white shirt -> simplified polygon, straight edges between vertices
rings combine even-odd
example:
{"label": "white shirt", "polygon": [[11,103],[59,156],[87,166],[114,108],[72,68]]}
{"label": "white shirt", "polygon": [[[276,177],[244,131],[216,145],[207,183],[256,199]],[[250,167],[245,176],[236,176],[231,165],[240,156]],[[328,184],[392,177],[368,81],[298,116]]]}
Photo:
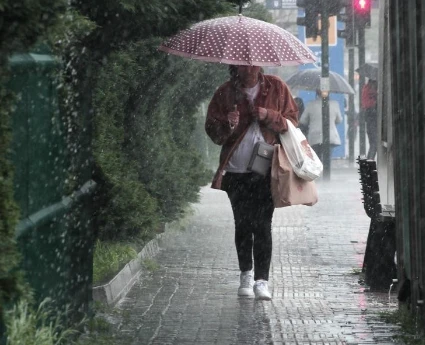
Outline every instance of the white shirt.
{"label": "white shirt", "polygon": [[250,104],[253,105],[255,99],[258,94],[260,86],[260,85],[258,82],[254,87],[250,88],[244,88],[243,90],[245,93]]}
{"label": "white shirt", "polygon": [[[249,172],[247,169],[253,150],[254,145],[259,141],[263,141],[264,143],[264,138],[262,134],[257,121],[254,121],[250,126],[244,137],[235,150],[232,155],[228,163],[225,168],[226,171],[236,173],[245,173]],[[253,105],[254,101],[258,94],[260,87],[259,82],[252,88],[247,88],[243,89],[245,93],[250,104]]]}

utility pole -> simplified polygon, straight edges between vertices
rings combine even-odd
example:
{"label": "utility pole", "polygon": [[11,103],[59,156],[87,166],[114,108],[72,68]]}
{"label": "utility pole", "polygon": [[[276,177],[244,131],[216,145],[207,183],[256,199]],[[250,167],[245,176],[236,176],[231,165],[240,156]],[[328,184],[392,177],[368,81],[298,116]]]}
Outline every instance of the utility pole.
{"label": "utility pole", "polygon": [[[320,35],[321,39],[321,60],[322,64],[321,77],[321,83],[320,87],[322,102],[322,146],[323,180],[330,181],[331,169],[330,125],[329,100],[330,83],[329,78],[329,17],[340,14],[342,8],[348,6],[352,25],[352,2],[357,0],[298,0],[296,2],[298,7],[305,9],[305,16],[297,19],[297,24],[306,27],[306,38],[310,37],[314,39]],[[348,26],[347,35],[352,35],[352,26]],[[354,114],[354,95],[350,103],[352,106],[351,108]],[[352,77],[354,85],[354,65],[352,68]],[[354,146],[352,146],[352,158],[354,163]],[[371,1],[369,0],[358,0],[359,1]],[[320,30],[318,25],[320,19]]]}
{"label": "utility pole", "polygon": [[[371,0],[353,0],[353,9],[354,15],[355,25],[357,29],[358,39],[358,58],[359,68],[365,64],[365,28],[370,27],[371,21]],[[365,116],[364,112],[360,109],[359,115],[359,142],[360,156],[366,156],[366,129]],[[361,99],[361,95],[363,87],[365,83],[365,79],[363,75],[360,75],[359,82],[359,102],[360,108],[362,104]]]}
{"label": "utility pole", "polygon": [[323,155],[322,159],[323,167],[323,180],[328,181],[330,180],[331,161],[330,142],[330,131],[329,100],[329,92],[330,88],[329,81],[329,34],[328,36],[329,28],[329,11],[326,0],[321,0],[321,29],[320,33],[321,39],[322,61],[321,83],[322,109],[322,131],[323,135],[322,148]]}
{"label": "utility pole", "polygon": [[[352,0],[341,0],[341,4],[344,9],[344,13],[337,14],[337,20],[346,24],[344,30],[338,30],[337,34],[339,38],[345,39],[346,46],[348,50],[348,80],[350,85],[354,90],[354,60],[355,38],[355,32],[356,32],[354,19],[353,6]],[[349,94],[348,111],[347,115],[349,143],[348,148],[350,166],[354,166],[354,149],[355,137],[357,129],[355,127],[355,116],[354,95]]]}
{"label": "utility pole", "polygon": [[[354,89],[354,47],[358,44],[358,62],[360,67],[365,64],[365,28],[370,27],[371,19],[371,0],[340,0],[343,7],[345,7],[345,13],[339,15],[338,18],[339,21],[345,22],[345,30],[338,30],[338,37],[346,39],[346,45],[349,50],[349,83]],[[359,103],[360,107],[359,112],[359,146],[360,156],[366,156],[366,126],[364,113],[361,109],[361,95],[362,89],[365,83],[364,75],[360,75],[359,82]],[[354,105],[354,95],[349,95],[349,111],[348,115],[349,135],[349,163],[354,165],[354,137],[355,133],[354,124],[354,116],[355,112]]]}
{"label": "utility pole", "polygon": [[[361,99],[362,90],[365,83],[365,78],[362,74],[359,77],[359,107],[360,105],[359,114],[359,144],[360,156],[366,156],[366,130],[365,115],[361,107],[362,102]],[[363,66],[365,63],[365,30],[364,26],[358,26],[358,60],[359,66]]]}
{"label": "utility pole", "polygon": [[[355,123],[355,117],[354,119],[355,114],[354,95],[349,94],[348,111],[348,117],[349,139],[349,166],[353,166],[355,162],[354,153],[355,136],[356,132]],[[354,88],[354,47],[353,45],[348,48],[349,75],[348,73],[349,84]]]}

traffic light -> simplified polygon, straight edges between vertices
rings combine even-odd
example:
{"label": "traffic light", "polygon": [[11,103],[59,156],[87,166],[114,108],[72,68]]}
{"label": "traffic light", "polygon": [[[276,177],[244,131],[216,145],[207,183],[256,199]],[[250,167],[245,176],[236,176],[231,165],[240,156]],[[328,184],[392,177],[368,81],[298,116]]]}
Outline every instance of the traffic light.
{"label": "traffic light", "polygon": [[[328,15],[331,16],[329,17],[338,15],[341,11],[347,4],[348,3],[347,0],[326,0],[326,4],[328,8]],[[348,0],[350,1],[352,0]]]}
{"label": "traffic light", "polygon": [[297,0],[296,3],[297,7],[304,8],[305,16],[297,18],[297,25],[305,26],[306,38],[311,38],[316,39],[319,34],[320,36],[319,27],[319,20],[320,6],[320,2],[316,0]]}
{"label": "traffic light", "polygon": [[351,0],[353,1],[352,6],[353,8],[354,18],[356,26],[361,27],[370,27],[371,23],[371,4],[372,0]]}
{"label": "traffic light", "polygon": [[353,5],[352,0],[345,1],[345,7],[343,13],[337,14],[337,20],[345,23],[345,28],[342,30],[337,30],[337,36],[340,38],[346,39],[346,47],[353,47],[355,44],[355,35],[356,31],[353,13]]}

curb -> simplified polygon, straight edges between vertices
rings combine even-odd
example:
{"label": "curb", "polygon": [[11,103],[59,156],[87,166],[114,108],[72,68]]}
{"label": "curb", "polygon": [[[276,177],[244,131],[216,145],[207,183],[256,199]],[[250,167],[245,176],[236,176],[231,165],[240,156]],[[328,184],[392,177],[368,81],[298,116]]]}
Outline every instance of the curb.
{"label": "curb", "polygon": [[156,235],[156,237],[147,243],[139,253],[136,258],[127,263],[121,271],[108,283],[100,286],[96,286],[92,288],[92,296],[93,300],[99,302],[112,306],[116,304],[121,298],[125,297],[130,290],[140,277],[143,271],[144,271],[143,260],[155,257],[161,248],[161,243],[168,237],[180,228],[179,221],[165,224],[165,229],[163,233]]}

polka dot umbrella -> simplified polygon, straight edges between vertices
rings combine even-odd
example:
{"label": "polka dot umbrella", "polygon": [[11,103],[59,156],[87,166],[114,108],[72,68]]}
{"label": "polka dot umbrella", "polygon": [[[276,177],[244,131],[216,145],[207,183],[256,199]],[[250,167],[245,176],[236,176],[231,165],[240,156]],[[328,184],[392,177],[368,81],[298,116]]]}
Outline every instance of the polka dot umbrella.
{"label": "polka dot umbrella", "polygon": [[175,55],[210,62],[238,65],[273,66],[286,66],[297,65],[315,62],[316,58],[310,49],[292,34],[276,25],[240,15],[236,16],[223,17],[202,21],[168,39],[160,45],[159,50]]}

